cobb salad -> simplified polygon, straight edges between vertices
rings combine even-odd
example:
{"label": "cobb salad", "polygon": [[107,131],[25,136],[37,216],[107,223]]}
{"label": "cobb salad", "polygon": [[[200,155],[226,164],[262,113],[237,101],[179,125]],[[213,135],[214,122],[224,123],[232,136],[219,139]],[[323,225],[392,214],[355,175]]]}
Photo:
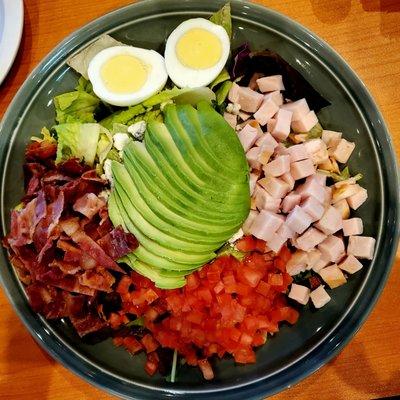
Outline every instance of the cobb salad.
{"label": "cobb salad", "polygon": [[8,249],[10,261],[24,286],[33,310],[49,319],[66,318],[85,341],[110,338],[133,355],[143,351],[148,355],[144,368],[148,374],[162,373],[171,383],[179,378],[179,364],[199,367],[205,379],[214,379],[214,360],[229,355],[239,364],[256,362],[255,350],[278,332],[281,323],[295,324],[304,305],[320,309],[334,297],[333,289],[341,285],[373,258],[375,238],[363,236],[363,220],[351,214],[367,200],[367,192],[359,183],[362,174],[351,174],[346,165],[356,146],[340,132],[323,129],[316,113],[330,103],[281,57],[269,49],[253,52],[247,42],[232,50],[232,24],[229,3],[208,19],[200,18],[187,19],[169,35],[164,54],[119,42],[106,34],[69,59],[67,64],[80,75],[75,90],[54,97],[55,124],[42,130],[40,137],[33,137],[25,152],[25,196],[11,212],[11,227],[2,244]]}

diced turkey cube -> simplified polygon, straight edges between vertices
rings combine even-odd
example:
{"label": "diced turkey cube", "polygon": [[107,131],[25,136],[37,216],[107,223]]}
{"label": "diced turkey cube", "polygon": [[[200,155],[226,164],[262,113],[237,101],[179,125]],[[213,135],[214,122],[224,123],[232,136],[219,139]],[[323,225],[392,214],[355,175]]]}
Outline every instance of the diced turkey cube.
{"label": "diced turkey cube", "polygon": [[300,119],[302,117],[308,114],[310,110],[308,105],[306,99],[302,99],[288,103],[282,105],[281,108],[287,110],[292,111],[293,115],[292,116],[292,121],[296,121]]}
{"label": "diced turkey cube", "polygon": [[322,139],[325,143],[327,147],[336,147],[340,141],[343,133],[334,131],[327,130],[323,130],[322,133]]}
{"label": "diced turkey cube", "polygon": [[243,111],[251,113],[255,113],[259,109],[264,98],[262,94],[255,91],[247,87],[239,87],[238,92],[238,99],[234,102],[240,104]]}
{"label": "diced turkey cube", "polygon": [[300,273],[305,271],[308,261],[308,254],[305,252],[301,250],[296,250],[292,255],[286,266],[286,270],[289,275],[294,276]]}
{"label": "diced turkey cube", "polygon": [[282,211],[287,214],[288,213],[297,205],[299,205],[301,201],[301,197],[299,194],[293,193],[291,193],[286,196],[285,197],[282,202]]}
{"label": "diced turkey cube", "polygon": [[315,248],[307,252],[308,256],[308,260],[306,268],[307,270],[311,270],[312,269],[318,271],[327,265],[328,265],[329,262],[324,260],[322,257],[321,252],[317,249]]}
{"label": "diced turkey cube", "polygon": [[367,190],[361,187],[360,187],[358,191],[358,192],[347,198],[347,201],[350,207],[354,210],[356,210],[367,200],[368,196]]}
{"label": "diced turkey cube", "polygon": [[298,206],[295,206],[293,210],[288,214],[286,221],[287,226],[294,231],[299,234],[301,234],[311,225],[312,221],[310,216]]}
{"label": "diced turkey cube", "polygon": [[291,126],[294,132],[298,133],[302,133],[310,131],[318,122],[318,119],[314,111],[311,111],[305,115],[301,116],[298,120],[292,120]]}
{"label": "diced turkey cube", "polygon": [[338,266],[340,269],[352,274],[358,271],[363,267],[362,263],[358,260],[352,255],[348,255],[345,260],[341,262]]}
{"label": "diced turkey cube", "polygon": [[341,215],[338,210],[331,206],[329,206],[320,220],[314,226],[324,233],[328,235],[333,234],[341,229],[343,225],[343,221]]}
{"label": "diced turkey cube", "polygon": [[259,214],[258,211],[252,210],[251,209],[247,218],[244,222],[242,228],[243,231],[245,235],[250,235],[250,228],[253,222],[258,215]]}
{"label": "diced turkey cube", "polygon": [[324,206],[326,206],[326,207],[330,205],[332,201],[332,188],[330,187],[325,187],[325,197]]}
{"label": "diced turkey cube", "polygon": [[359,236],[350,236],[349,239],[347,251],[347,254],[352,255],[358,258],[371,260],[373,259],[374,251],[376,241],[373,237]]}
{"label": "diced turkey cube", "polygon": [[312,139],[305,142],[304,145],[314,164],[318,165],[329,160],[329,156],[328,151],[326,145],[322,140],[318,138],[319,139]]}
{"label": "diced turkey cube", "polygon": [[285,240],[294,238],[295,236],[295,232],[290,229],[284,222],[277,231],[276,233],[283,238],[285,238]]}
{"label": "diced turkey cube", "polygon": [[316,199],[319,203],[323,204],[325,201],[326,194],[325,187],[319,184],[317,180],[313,179],[314,180],[309,180],[304,183],[304,184],[299,186],[296,190],[296,192],[300,194],[302,197],[302,199],[306,199],[310,197],[312,197]]}
{"label": "diced turkey cube", "polygon": [[270,175],[268,176],[278,177],[290,171],[290,156],[286,155],[281,155],[283,156],[279,156],[272,161],[271,161],[266,165],[265,165],[263,169],[266,176]]}
{"label": "diced turkey cube", "polygon": [[273,118],[271,119],[267,122],[267,130],[270,134],[273,131],[276,124],[276,119]]}
{"label": "diced turkey cube", "polygon": [[258,133],[257,129],[253,127],[249,124],[248,124],[243,127],[243,128],[238,134],[239,139],[243,147],[245,152],[247,152],[255,143],[258,137]]}
{"label": "diced turkey cube", "polygon": [[246,121],[250,118],[251,114],[241,111],[240,110],[238,116],[242,121]]}
{"label": "diced turkey cube", "polygon": [[323,258],[332,262],[336,263],[342,259],[345,254],[345,250],[344,243],[342,239],[336,236],[332,235],[327,237],[323,242],[318,245],[318,248],[321,252]]}
{"label": "diced turkey cube", "polygon": [[310,296],[310,290],[306,286],[300,285],[293,283],[290,290],[288,297],[294,300],[303,305],[307,304],[309,300]]}
{"label": "diced turkey cube", "polygon": [[309,158],[309,155],[304,144],[302,143],[300,144],[294,145],[288,148],[287,149],[287,154],[290,155],[291,161],[292,162],[300,161]]}
{"label": "diced turkey cube", "polygon": [[275,75],[271,76],[264,77],[257,79],[257,84],[260,91],[264,93],[265,92],[281,91],[285,90],[282,78],[282,75]]}
{"label": "diced turkey cube", "polygon": [[328,284],[331,289],[333,289],[342,285],[346,283],[347,282],[345,277],[341,270],[340,270],[336,264],[333,264],[322,269],[318,272],[322,279]]}
{"label": "diced turkey cube", "polygon": [[289,191],[289,185],[281,179],[273,177],[266,177],[264,178],[259,180],[259,184],[266,189],[266,190],[272,197],[282,199]]}
{"label": "diced turkey cube", "polygon": [[254,193],[255,199],[255,203],[258,210],[267,210],[275,212],[278,212],[280,207],[281,201],[279,198],[275,198],[270,195],[266,190],[259,185],[256,185],[256,188]]}
{"label": "diced turkey cube", "polygon": [[[333,204],[333,208],[334,207],[340,212],[343,219],[344,220],[346,220],[350,215],[350,208],[346,199],[343,199]],[[343,221],[343,225],[344,227],[344,222],[346,221]]]}
{"label": "diced turkey cube", "polygon": [[347,162],[351,155],[355,147],[355,143],[347,141],[346,139],[341,139],[337,145],[333,153],[333,156],[338,162],[343,163],[347,163]]}
{"label": "diced turkey cube", "polygon": [[230,113],[224,112],[224,118],[233,129],[235,129],[237,124],[237,115],[232,114]]}
{"label": "diced turkey cube", "polygon": [[312,222],[318,221],[322,216],[323,215],[325,210],[322,204],[318,201],[312,196],[311,196],[302,202],[300,207],[311,217]]}
{"label": "diced turkey cube", "polygon": [[318,230],[312,227],[311,227],[300,236],[296,239],[297,247],[298,248],[307,252],[314,248],[314,247],[318,245],[325,240],[327,236]]}
{"label": "diced turkey cube", "polygon": [[318,273],[321,269],[327,266],[330,262],[326,260],[321,256],[321,258],[314,263],[311,268],[313,271]]}
{"label": "diced turkey cube", "polygon": [[315,168],[312,161],[310,159],[306,159],[304,160],[298,161],[291,164],[290,172],[294,179],[297,180],[304,178],[311,175],[315,173]]}
{"label": "diced turkey cube", "polygon": [[270,133],[265,133],[256,141],[256,145],[262,147],[267,146],[273,150],[278,146],[278,143],[273,137]]}
{"label": "diced turkey cube", "polygon": [[261,148],[259,147],[252,147],[251,149],[247,151],[246,156],[248,163],[253,169],[259,169],[261,168],[261,164],[259,160],[259,156],[261,151]]}
{"label": "diced turkey cube", "polygon": [[281,218],[276,214],[269,211],[262,210],[256,217],[251,225],[250,230],[251,234],[259,239],[263,240],[268,241],[277,230],[281,226],[283,222]]}
{"label": "diced turkey cube", "polygon": [[332,203],[335,203],[344,199],[346,199],[354,195],[354,194],[358,193],[361,187],[357,184],[351,184],[347,185],[343,185],[339,187],[333,187],[332,198]]}
{"label": "diced turkey cube", "polygon": [[276,121],[275,125],[272,130],[271,133],[275,138],[282,141],[284,140],[289,136],[291,123],[292,113],[291,111],[282,109],[278,109],[280,110],[276,113],[276,118],[275,116]]}
{"label": "diced turkey cube", "polygon": [[228,98],[230,102],[234,103],[238,103],[239,101],[239,96],[240,86],[236,83],[234,82],[232,85],[230,90],[228,94]]}
{"label": "diced turkey cube", "polygon": [[352,218],[343,221],[343,234],[344,236],[348,236],[361,235],[363,232],[363,223],[361,218]]}
{"label": "diced turkey cube", "polygon": [[264,95],[264,100],[271,99],[279,106],[281,106],[283,103],[283,96],[281,92],[279,91],[274,91]]}
{"label": "diced turkey cube", "polygon": [[331,299],[331,298],[324,288],[324,287],[325,286],[321,285],[320,286],[311,292],[310,295],[311,300],[315,308],[321,308],[327,304]]}
{"label": "diced turkey cube", "polygon": [[264,74],[259,72],[254,72],[249,82],[248,87],[249,87],[254,90],[258,90],[258,86],[257,81],[258,79],[264,77],[262,76],[266,76]]}
{"label": "diced turkey cube", "polygon": [[267,124],[270,119],[278,112],[279,108],[276,104],[272,99],[268,99],[263,101],[259,109],[254,113],[254,117],[257,121],[259,124],[263,126]]}
{"label": "diced turkey cube", "polygon": [[288,173],[283,174],[280,178],[284,181],[289,185],[289,190],[293,190],[295,184],[295,180],[294,179],[290,173],[291,172],[286,172]]}
{"label": "diced turkey cube", "polygon": [[266,165],[269,161],[271,157],[274,152],[269,147],[269,145],[266,145],[259,148],[261,149],[259,153],[258,160],[262,165]]}
{"label": "diced turkey cube", "polygon": [[311,182],[309,181],[314,181],[320,185],[322,186],[326,186],[326,183],[327,175],[319,172],[316,172],[316,173],[306,178],[306,183]]}
{"label": "diced turkey cube", "polygon": [[271,234],[271,238],[267,240],[267,245],[270,249],[276,253],[277,253],[281,250],[282,246],[286,243],[287,239],[288,238],[285,238],[276,233]]}
{"label": "diced turkey cube", "polygon": [[251,173],[249,178],[250,196],[252,196],[254,192],[259,175],[255,173]]}

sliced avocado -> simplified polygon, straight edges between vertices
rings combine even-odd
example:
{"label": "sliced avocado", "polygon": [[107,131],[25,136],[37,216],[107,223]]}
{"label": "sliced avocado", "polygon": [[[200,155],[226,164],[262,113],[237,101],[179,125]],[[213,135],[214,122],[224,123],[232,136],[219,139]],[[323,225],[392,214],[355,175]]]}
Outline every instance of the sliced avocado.
{"label": "sliced avocado", "polygon": [[163,232],[178,238],[185,238],[185,240],[196,241],[196,243],[207,244],[212,244],[215,249],[216,238],[204,235],[204,228],[196,233],[192,233],[184,228],[191,225],[193,221],[187,220],[183,228],[183,229],[173,221],[169,221],[154,213],[147,203],[145,197],[143,197],[135,182],[131,177],[125,167],[121,164],[117,162],[113,162],[112,165],[113,180],[115,186],[121,186],[134,206],[147,221],[151,221],[151,223]]}
{"label": "sliced avocado", "polygon": [[189,252],[195,254],[210,254],[216,248],[216,243],[206,244],[191,242],[187,240],[179,239],[160,230],[152,223],[155,222],[146,220],[134,206],[124,189],[123,186],[118,183],[114,185],[114,190],[122,201],[123,206],[130,219],[137,229],[141,231],[146,237],[157,243],[161,246],[174,250],[179,250],[183,252]]}
{"label": "sliced avocado", "polygon": [[113,190],[112,194],[115,198],[115,202],[127,228],[130,232],[134,234],[140,243],[154,254],[159,254],[172,261],[183,263],[203,264],[215,257],[215,253],[211,252],[204,254],[193,254],[167,248],[155,242],[142,233],[133,223],[130,216],[126,211],[122,200],[117,192]]}

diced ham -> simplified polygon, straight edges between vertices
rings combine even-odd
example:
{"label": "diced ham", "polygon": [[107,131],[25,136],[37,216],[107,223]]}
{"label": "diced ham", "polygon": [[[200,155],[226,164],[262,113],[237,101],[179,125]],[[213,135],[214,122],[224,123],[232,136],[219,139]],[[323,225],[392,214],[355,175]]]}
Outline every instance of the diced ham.
{"label": "diced ham", "polygon": [[261,151],[261,147],[252,147],[251,149],[247,151],[246,156],[247,161],[251,168],[255,169],[259,169],[261,168],[261,164],[259,160],[259,156]]}
{"label": "diced ham", "polygon": [[325,187],[325,199],[324,204],[326,207],[330,205],[332,200],[332,188],[330,187]]}
{"label": "diced ham", "polygon": [[342,272],[335,263],[322,269],[318,272],[324,281],[328,284],[331,289],[333,289],[342,285],[346,283],[347,282],[345,277]]}
{"label": "diced ham", "polygon": [[343,185],[339,187],[335,187],[333,188],[332,197],[332,203],[334,204],[337,202],[350,197],[357,193],[358,193],[361,188],[358,184],[351,184],[347,185]]}
{"label": "diced ham", "polygon": [[276,121],[276,122],[271,132],[272,135],[279,140],[284,140],[289,136],[290,130],[291,120],[292,116],[292,112],[287,110],[281,109],[280,108],[275,117]]}
{"label": "diced ham", "polygon": [[253,146],[256,141],[258,137],[258,133],[257,129],[253,127],[249,124],[246,124],[243,128],[238,134],[239,139],[246,153],[252,146]]}
{"label": "diced ham", "polygon": [[257,81],[258,79],[263,77],[265,76],[264,74],[259,72],[254,72],[249,82],[248,87],[252,89],[253,90],[258,90],[258,86]]}
{"label": "diced ham", "polygon": [[277,253],[281,250],[282,246],[286,243],[287,239],[288,238],[285,238],[276,233],[273,233],[270,238],[270,239],[267,240],[267,245],[270,249],[276,253]]}
{"label": "diced ham", "polygon": [[363,267],[362,263],[358,260],[352,255],[348,255],[345,260],[341,262],[338,266],[340,269],[352,274],[358,271]]}
{"label": "diced ham", "polygon": [[290,291],[288,295],[289,298],[294,300],[303,305],[305,305],[308,303],[310,296],[310,289],[305,286],[293,283],[291,287]]}
{"label": "diced ham", "polygon": [[341,139],[337,145],[333,153],[333,156],[338,162],[343,163],[347,163],[347,162],[351,155],[355,147],[355,143],[347,141],[346,139]]}
{"label": "diced ham", "polygon": [[305,180],[307,181],[304,184],[299,186],[296,190],[296,192],[302,196],[302,199],[306,199],[310,197],[312,197],[317,200],[322,205],[325,201],[326,195],[326,191],[324,186],[320,185],[316,179]]}
{"label": "diced ham", "polygon": [[300,236],[296,239],[297,248],[308,252],[309,251],[322,242],[327,238],[327,236],[318,230],[312,227],[311,227]]}
{"label": "diced ham", "polygon": [[291,172],[286,172],[288,173],[283,174],[280,178],[289,185],[289,190],[293,190],[295,184],[295,180],[294,179],[290,173]]}
{"label": "diced ham", "polygon": [[316,272],[317,272],[324,267],[329,263],[327,260],[323,259],[321,252],[316,248],[313,249],[307,252],[308,258],[308,260],[306,268],[307,270],[311,270],[311,269]]}
{"label": "diced ham", "polygon": [[331,299],[331,298],[324,288],[324,287],[325,286],[321,285],[320,286],[311,292],[310,295],[311,300],[315,308],[321,308],[327,304]]}
{"label": "diced ham", "polygon": [[232,85],[230,90],[228,94],[228,98],[230,102],[234,103],[238,103],[239,101],[239,96],[240,86],[236,83],[234,82]]}
{"label": "diced ham", "polygon": [[361,235],[363,232],[363,223],[361,218],[352,218],[344,221],[343,222],[343,234],[344,236],[348,236]]}
{"label": "diced ham", "polygon": [[255,113],[259,109],[264,98],[262,94],[255,91],[247,87],[239,87],[238,92],[238,98],[235,102],[240,104],[242,110],[251,113]]}
{"label": "diced ham", "polygon": [[376,241],[374,238],[365,236],[349,236],[349,240],[348,244],[347,253],[349,255],[353,255],[358,258],[372,260],[373,258],[375,245]]}
{"label": "diced ham", "polygon": [[237,124],[237,115],[232,114],[227,112],[224,112],[224,118],[233,129],[235,129]]}
{"label": "diced ham", "polygon": [[319,201],[317,201],[312,195],[305,200],[301,203],[301,208],[311,217],[312,221],[313,222],[317,221],[321,218],[324,213],[324,208]]}
{"label": "diced ham", "polygon": [[267,146],[267,147],[272,149],[272,152],[278,145],[278,143],[273,137],[270,133],[264,133],[261,137],[257,139],[256,144],[258,146],[262,147]]}
{"label": "diced ham", "polygon": [[292,162],[300,161],[309,158],[309,155],[304,144],[302,143],[287,148],[287,154],[290,155],[291,161]]}
{"label": "diced ham", "polygon": [[260,151],[259,153],[258,160],[262,165],[266,165],[269,161],[273,153],[273,150],[268,146],[270,145],[266,145],[262,146]]}
{"label": "diced ham", "polygon": [[266,176],[269,176],[278,177],[290,171],[290,157],[287,155],[281,155],[283,156],[279,156],[272,161],[271,160],[268,164],[264,166],[263,170],[264,170]]}
{"label": "diced ham", "polygon": [[240,111],[238,115],[238,116],[242,121],[246,121],[250,118],[251,114],[241,111]]}
{"label": "diced ham", "polygon": [[264,100],[271,99],[279,106],[281,106],[283,103],[283,96],[281,92],[279,91],[274,91],[264,95]]}
{"label": "diced ham", "polygon": [[336,236],[332,235],[327,237],[323,242],[318,245],[318,249],[319,249],[321,253],[323,258],[335,263],[341,260],[345,254],[345,250],[344,243],[342,239]]}
{"label": "diced ham", "polygon": [[326,184],[327,175],[324,174],[319,172],[316,172],[316,173],[306,178],[306,183],[310,182],[311,181],[316,181],[319,185],[323,186],[327,185]]}
{"label": "diced ham", "polygon": [[[343,199],[333,204],[333,208],[334,207],[340,212],[343,219],[343,220],[346,220],[350,215],[350,208],[346,199]],[[344,226],[344,222],[346,221],[342,221]]]}
{"label": "diced ham", "polygon": [[286,224],[287,224],[289,228],[296,232],[296,233],[301,234],[310,226],[312,222],[310,216],[298,206],[295,206],[293,210],[289,213],[286,220]]}
{"label": "diced ham", "polygon": [[273,177],[266,177],[262,179],[260,179],[258,183],[273,197],[276,198],[281,199],[288,193],[289,189],[289,185],[281,179]]}
{"label": "diced ham", "polygon": [[259,175],[255,173],[251,173],[249,179],[250,192],[250,196],[252,196],[254,192]]}
{"label": "diced ham", "polygon": [[285,90],[282,78],[282,75],[272,75],[274,76],[269,76],[260,78],[256,80],[259,90],[264,93],[265,92],[281,91]]}
{"label": "diced ham", "polygon": [[329,160],[329,156],[328,151],[326,145],[321,139],[317,138],[318,139],[312,139],[305,142],[304,145],[314,164],[318,165],[325,162]]}
{"label": "diced ham", "polygon": [[292,255],[286,266],[286,270],[289,275],[294,276],[300,273],[305,271],[308,261],[308,253],[301,250],[296,250]]}
{"label": "diced ham", "polygon": [[250,227],[250,231],[252,235],[260,239],[267,241],[272,238],[273,233],[275,233],[283,223],[282,219],[276,214],[272,212],[263,210],[256,217]]}
{"label": "diced ham", "polygon": [[291,126],[294,132],[298,133],[302,133],[310,131],[318,122],[318,119],[314,111],[311,111],[305,115],[301,116],[298,120],[292,120]]}
{"label": "diced ham", "polygon": [[292,111],[293,115],[292,116],[292,121],[296,121],[300,119],[302,117],[308,114],[310,110],[308,105],[306,99],[302,99],[288,103],[282,105],[281,108],[287,110]]}
{"label": "diced ham", "polygon": [[276,104],[272,99],[267,99],[262,102],[262,104],[258,110],[254,113],[254,117],[259,124],[263,126],[266,125],[269,120],[278,112],[279,108]]}
{"label": "diced ham", "polygon": [[270,195],[264,188],[259,185],[256,185],[255,192],[254,191],[255,199],[255,204],[258,210],[267,210],[275,212],[278,212],[280,207],[281,201],[279,198],[275,198]]}
{"label": "diced ham", "polygon": [[367,190],[361,187],[360,187],[358,191],[358,192],[347,198],[347,201],[350,207],[354,210],[356,210],[367,200],[368,196]]}
{"label": "diced ham", "polygon": [[340,140],[342,136],[342,133],[340,132],[333,131],[327,130],[323,130],[322,133],[322,139],[325,143],[327,147],[336,147]]}
{"label": "diced ham", "polygon": [[276,119],[273,118],[271,119],[267,122],[267,130],[270,134],[273,131],[276,124]]}
{"label": "diced ham", "polygon": [[276,234],[283,238],[285,238],[285,240],[290,239],[295,237],[295,232],[290,229],[284,222],[277,231]]}
{"label": "diced ham", "polygon": [[341,216],[338,210],[331,206],[329,206],[320,220],[314,226],[324,233],[328,235],[332,235],[333,234],[341,229],[343,225],[343,221]]}
{"label": "diced ham", "polygon": [[290,193],[286,196],[285,197],[282,202],[282,211],[287,214],[288,213],[296,206],[300,204],[301,200],[301,195],[293,192],[291,193]]}
{"label": "diced ham", "polygon": [[250,235],[250,228],[253,222],[258,215],[259,214],[258,211],[252,210],[251,209],[247,218],[243,224],[242,229],[244,234],[246,235]]}
{"label": "diced ham", "polygon": [[294,179],[297,180],[304,178],[311,175],[315,173],[315,168],[312,161],[309,159],[304,159],[306,160],[297,161],[291,164],[291,166],[290,171]]}

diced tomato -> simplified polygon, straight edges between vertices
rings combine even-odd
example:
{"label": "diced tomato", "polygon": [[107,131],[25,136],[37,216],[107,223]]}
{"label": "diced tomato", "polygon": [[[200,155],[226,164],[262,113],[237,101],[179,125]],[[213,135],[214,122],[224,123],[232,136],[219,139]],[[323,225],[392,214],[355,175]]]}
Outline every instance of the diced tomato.
{"label": "diced tomato", "polygon": [[134,354],[142,350],[143,347],[142,346],[140,342],[136,340],[133,336],[128,336],[123,339],[123,345],[130,353]]}
{"label": "diced tomato", "polygon": [[266,242],[264,240],[258,239],[257,238],[256,246],[255,250],[258,251],[262,253],[264,253],[266,249]]}
{"label": "diced tomato", "polygon": [[191,274],[187,276],[187,283],[186,288],[192,290],[196,289],[200,284],[200,282],[198,278],[197,274]]}
{"label": "diced tomato", "polygon": [[282,286],[283,284],[283,278],[282,274],[278,273],[278,274],[269,273],[268,276],[268,283],[273,286]]}
{"label": "diced tomato", "polygon": [[246,267],[242,267],[240,277],[242,277],[242,282],[247,283],[250,287],[255,288],[263,277],[263,272],[254,268]]}
{"label": "diced tomato", "polygon": [[256,289],[256,292],[264,296],[267,296],[271,288],[271,285],[262,280],[261,280],[258,285]]}
{"label": "diced tomato", "polygon": [[187,315],[186,319],[191,322],[195,324],[200,325],[203,319],[203,313],[197,311],[193,311]]}
{"label": "diced tomato", "polygon": [[158,316],[159,314],[157,310],[155,308],[151,307],[146,311],[144,315],[146,319],[146,320],[150,321],[154,321]]}
{"label": "diced tomato", "polygon": [[299,317],[299,312],[291,307],[284,307],[280,309],[280,311],[282,319],[290,323],[291,324],[295,324],[297,321]]}
{"label": "diced tomato", "polygon": [[286,264],[290,259],[292,255],[290,251],[287,246],[283,246],[277,256],[280,259]]}
{"label": "diced tomato", "polygon": [[109,318],[109,322],[112,328],[115,329],[119,327],[122,323],[122,318],[119,314],[115,313],[111,313]]}
{"label": "diced tomato", "polygon": [[118,284],[116,289],[117,293],[122,294],[120,295],[124,294],[129,293],[129,288],[132,283],[132,281],[130,277],[126,275],[122,277]]}
{"label": "diced tomato", "polygon": [[244,332],[241,336],[240,339],[240,343],[245,346],[249,346],[251,345],[253,341],[253,337],[248,334]]}
{"label": "diced tomato", "polygon": [[256,360],[254,351],[250,348],[242,348],[240,349],[234,353],[234,358],[237,363],[244,363],[242,364],[250,363],[254,363]]}
{"label": "diced tomato", "polygon": [[223,289],[224,291],[224,286],[223,282],[219,281],[221,282],[219,282],[215,285],[214,289],[213,289],[216,294],[219,294]]}
{"label": "diced tomato", "polygon": [[207,359],[203,359],[198,361],[198,365],[202,372],[204,379],[209,380],[213,379],[214,378],[214,374],[211,366],[208,360]]}
{"label": "diced tomato", "polygon": [[244,252],[249,252],[257,250],[257,239],[252,236],[244,236],[236,242],[235,246],[239,251]]}
{"label": "diced tomato", "polygon": [[145,347],[147,353],[150,353],[156,350],[159,346],[158,342],[155,340],[151,334],[146,334],[141,340],[142,345]]}
{"label": "diced tomato", "polygon": [[145,301],[149,304],[150,304],[154,301],[159,297],[158,295],[153,289],[149,288],[144,294],[143,297]]}
{"label": "diced tomato", "polygon": [[154,375],[158,368],[159,362],[159,361],[158,357],[156,353],[149,353],[147,356],[147,358],[144,369],[150,376]]}
{"label": "diced tomato", "polygon": [[257,334],[257,332],[253,337],[252,346],[256,346],[257,347],[262,345],[265,344],[266,340],[266,334],[260,334],[262,333]]}

